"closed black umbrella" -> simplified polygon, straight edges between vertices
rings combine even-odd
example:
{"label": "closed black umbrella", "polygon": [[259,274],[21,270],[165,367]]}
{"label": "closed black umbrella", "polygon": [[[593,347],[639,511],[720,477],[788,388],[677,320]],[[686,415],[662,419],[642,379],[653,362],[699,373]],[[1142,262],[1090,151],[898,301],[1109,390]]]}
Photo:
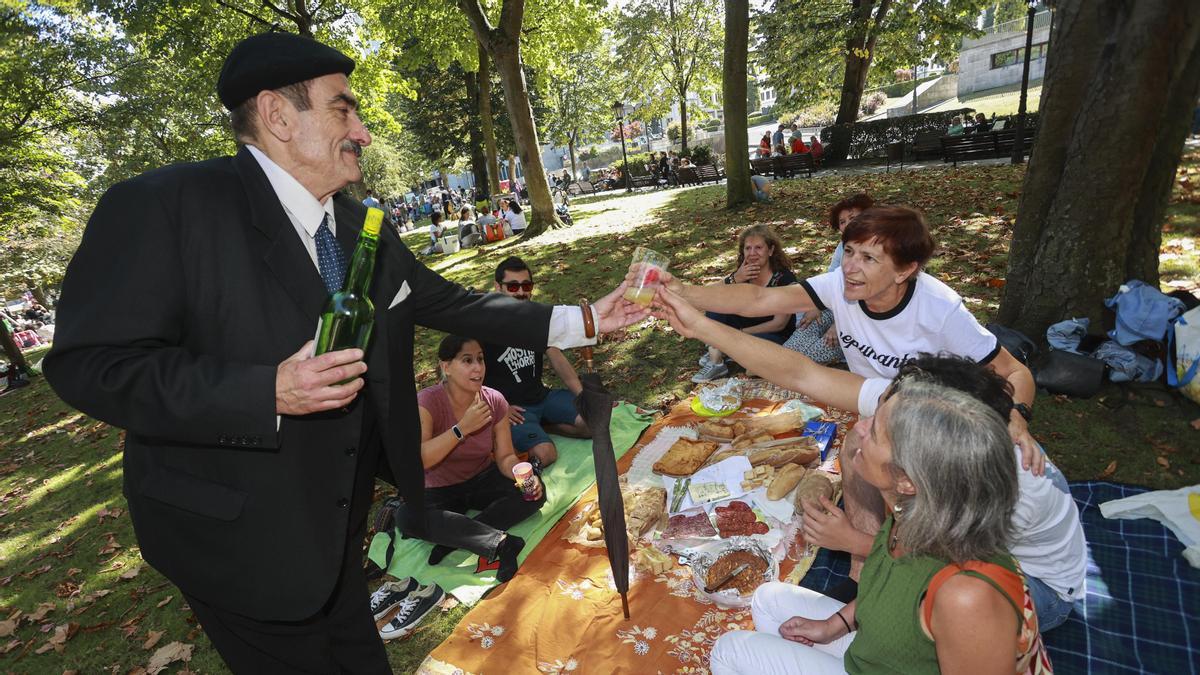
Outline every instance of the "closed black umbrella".
{"label": "closed black umbrella", "polygon": [[592,447],[598,494],[598,502],[604,533],[604,538],[616,588],[621,594],[624,618],[630,618],[628,603],[629,576],[628,571],[629,549],[624,508],[610,433],[610,423],[612,412],[612,397],[595,373],[581,374],[582,391],[576,399],[577,409],[592,433]]}

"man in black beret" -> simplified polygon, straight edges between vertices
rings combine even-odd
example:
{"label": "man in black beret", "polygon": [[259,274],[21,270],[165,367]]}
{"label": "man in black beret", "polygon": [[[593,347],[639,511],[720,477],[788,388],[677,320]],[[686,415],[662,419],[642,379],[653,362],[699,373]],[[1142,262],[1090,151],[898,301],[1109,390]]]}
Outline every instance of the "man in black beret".
{"label": "man in black beret", "polygon": [[[338,191],[361,178],[358,155],[371,142],[347,79],[355,63],[336,50],[308,38],[279,33],[251,36],[231,50],[217,84],[240,148],[235,156],[157,169],[111,187],[100,200],[64,279],[54,348],[45,360],[44,375],[63,399],[85,413],[127,430],[124,458],[124,490],[143,558],[179,586],[215,647],[235,673],[388,673],[387,659],[370,611],[361,553],[376,475],[396,483],[414,513],[422,513],[423,473],[413,371],[413,324],[539,349],[585,345],[583,312],[577,307],[552,307],[466,291],[422,266],[389,228],[381,230],[371,295],[377,311],[373,339],[366,351],[347,349],[312,357],[312,340],[325,298],[343,284],[347,259],[358,237],[366,209]],[[621,287],[590,308],[601,333],[645,317],[642,310],[620,300]]]}

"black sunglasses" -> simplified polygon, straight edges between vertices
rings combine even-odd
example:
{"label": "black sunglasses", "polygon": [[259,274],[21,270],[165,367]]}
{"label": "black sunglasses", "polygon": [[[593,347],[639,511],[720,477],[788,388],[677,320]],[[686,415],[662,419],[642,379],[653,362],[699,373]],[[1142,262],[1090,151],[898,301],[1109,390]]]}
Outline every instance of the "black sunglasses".
{"label": "black sunglasses", "polygon": [[530,281],[523,281],[519,282],[513,281],[503,282],[502,283],[509,293],[514,293],[520,290],[527,292],[531,292],[534,286],[534,282]]}

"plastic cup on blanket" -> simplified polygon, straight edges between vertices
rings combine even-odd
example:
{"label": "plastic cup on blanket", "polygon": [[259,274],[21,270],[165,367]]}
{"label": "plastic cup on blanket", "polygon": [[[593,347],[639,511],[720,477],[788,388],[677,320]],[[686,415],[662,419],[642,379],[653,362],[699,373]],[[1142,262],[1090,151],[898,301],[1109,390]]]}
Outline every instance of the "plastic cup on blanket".
{"label": "plastic cup on blanket", "polygon": [[521,491],[524,501],[536,501],[537,481],[531,462],[521,462],[513,466],[512,472],[517,486]]}

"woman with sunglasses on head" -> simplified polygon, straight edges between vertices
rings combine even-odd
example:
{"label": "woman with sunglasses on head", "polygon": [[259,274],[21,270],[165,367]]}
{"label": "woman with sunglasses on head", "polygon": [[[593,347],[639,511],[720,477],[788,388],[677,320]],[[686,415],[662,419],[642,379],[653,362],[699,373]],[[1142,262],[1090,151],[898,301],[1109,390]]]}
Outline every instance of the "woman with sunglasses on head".
{"label": "woman with sunglasses on head", "polygon": [[[512,469],[519,461],[514,452],[508,421],[508,404],[499,392],[483,385],[485,361],[481,344],[473,338],[451,335],[442,339],[437,353],[443,381],[417,393],[421,431],[421,456],[425,469],[426,540],[435,544],[428,561],[435,565],[456,549],[463,548],[488,560],[499,560],[498,579],[504,583],[517,571],[517,556],[524,546],[524,540],[505,531],[539,511],[545,500],[544,487],[538,477],[536,499],[527,502],[514,482]],[[409,519],[401,511],[396,520],[403,526]],[[463,515],[470,509],[480,510],[473,519]]]}
{"label": "woman with sunglasses on head", "polygon": [[[723,280],[726,285],[751,285],[769,288],[794,284],[797,280],[779,236],[768,225],[753,225],[743,230],[739,237],[736,270]],[[790,312],[775,313],[762,316],[742,316],[735,313],[721,313],[711,312],[707,315],[716,321],[736,328],[745,333],[781,344],[792,334],[794,326],[794,315]],[[700,383],[727,376],[729,372],[724,356],[719,349],[710,346],[700,360],[701,370],[693,376],[692,382]]]}

